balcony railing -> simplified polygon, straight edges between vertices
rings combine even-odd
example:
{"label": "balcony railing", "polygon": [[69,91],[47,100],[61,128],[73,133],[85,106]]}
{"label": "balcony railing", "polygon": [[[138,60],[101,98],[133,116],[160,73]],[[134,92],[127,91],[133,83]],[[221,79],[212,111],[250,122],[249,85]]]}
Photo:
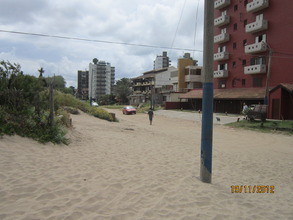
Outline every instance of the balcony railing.
{"label": "balcony railing", "polygon": [[217,9],[221,9],[229,5],[230,5],[230,0],[218,0],[214,2],[214,8]]}
{"label": "balcony railing", "polygon": [[254,22],[246,25],[245,29],[247,33],[253,33],[265,30],[268,28],[268,21],[266,20],[258,20]]}
{"label": "balcony railing", "polygon": [[228,76],[228,70],[216,70],[218,71],[214,71],[214,78],[227,78]]}
{"label": "balcony railing", "polygon": [[227,33],[221,33],[221,34],[214,36],[214,43],[221,43],[228,42],[230,39],[230,35]]}
{"label": "balcony railing", "polygon": [[264,52],[267,51],[267,47],[266,43],[262,42],[260,42],[258,43],[252,44],[245,46],[245,53],[251,54],[256,53]]}
{"label": "balcony railing", "polygon": [[225,25],[230,23],[230,16],[226,15],[221,15],[221,16],[215,19],[214,20],[214,26],[218,27],[221,26]]}
{"label": "balcony railing", "polygon": [[256,65],[253,65],[244,67],[244,74],[257,74],[266,73],[266,65],[264,64],[260,64]]}
{"label": "balcony railing", "polygon": [[246,9],[247,12],[256,12],[268,7],[269,5],[269,0],[253,0],[251,3],[247,4]]}
{"label": "balcony railing", "polygon": [[228,52],[224,51],[226,52],[222,52],[216,53],[214,55],[214,61],[218,61],[225,60],[229,59],[229,52]]}
{"label": "balcony railing", "polygon": [[201,75],[186,75],[185,77],[185,81],[188,82],[202,82]]}

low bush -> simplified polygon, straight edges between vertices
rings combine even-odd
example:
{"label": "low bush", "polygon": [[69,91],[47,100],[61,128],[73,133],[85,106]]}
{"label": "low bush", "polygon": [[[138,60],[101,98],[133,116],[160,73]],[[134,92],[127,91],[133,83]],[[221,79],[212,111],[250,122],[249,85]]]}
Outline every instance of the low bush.
{"label": "low bush", "polygon": [[55,105],[57,109],[62,108],[68,111],[69,112],[71,112],[78,109],[84,112],[94,116],[98,118],[110,121],[117,121],[115,120],[114,120],[110,113],[109,113],[105,110],[99,107],[91,106],[90,107],[90,103],[82,101],[77,99],[73,96],[69,94],[65,94],[58,91],[55,94]]}

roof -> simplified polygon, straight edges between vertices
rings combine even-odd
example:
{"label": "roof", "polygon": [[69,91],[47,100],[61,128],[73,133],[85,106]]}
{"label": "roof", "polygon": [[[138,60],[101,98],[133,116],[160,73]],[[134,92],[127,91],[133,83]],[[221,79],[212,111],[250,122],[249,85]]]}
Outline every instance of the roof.
{"label": "roof", "polygon": [[[214,89],[214,99],[263,99],[265,95],[265,88],[237,88],[233,89]],[[180,96],[179,98],[182,99],[200,99],[202,98],[203,90],[201,89],[199,90],[193,90]]]}
{"label": "roof", "polygon": [[272,92],[279,88],[282,88],[286,90],[290,93],[293,93],[293,84],[290,84],[282,83],[273,88],[270,92]]}
{"label": "roof", "polygon": [[[169,67],[167,67],[159,69],[154,69],[143,73],[143,75],[133,78],[132,79],[132,80],[139,79],[150,78],[155,77],[155,74],[166,71],[169,71],[167,70],[173,67],[171,66]],[[172,68],[171,70],[173,70]]]}

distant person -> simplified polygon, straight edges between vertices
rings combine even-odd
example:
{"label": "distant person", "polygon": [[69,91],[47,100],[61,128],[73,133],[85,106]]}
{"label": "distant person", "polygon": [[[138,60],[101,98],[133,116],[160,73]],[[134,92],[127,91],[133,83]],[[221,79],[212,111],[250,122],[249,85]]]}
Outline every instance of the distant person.
{"label": "distant person", "polygon": [[245,102],[243,105],[243,112],[242,110],[243,114],[247,114],[246,113],[248,109],[248,107]]}
{"label": "distant person", "polygon": [[150,125],[152,125],[152,122],[154,114],[152,109],[150,108],[148,112],[149,117]]}
{"label": "distant person", "polygon": [[249,109],[249,108],[246,104],[245,102],[243,105],[243,109],[242,113],[244,114],[244,119],[247,120],[247,113]]}

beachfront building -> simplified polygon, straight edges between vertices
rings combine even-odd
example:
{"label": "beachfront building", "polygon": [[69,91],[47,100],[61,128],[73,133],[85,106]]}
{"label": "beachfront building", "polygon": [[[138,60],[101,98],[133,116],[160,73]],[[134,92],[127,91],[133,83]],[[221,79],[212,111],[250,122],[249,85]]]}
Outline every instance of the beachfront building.
{"label": "beachfront building", "polygon": [[[293,36],[293,28],[292,30],[293,18],[292,13],[293,9],[293,5],[291,0],[278,1],[274,0],[216,0],[214,3],[214,53],[214,111],[219,112],[240,113],[244,103],[249,104],[268,103],[268,117],[276,119],[293,119],[293,102],[291,86],[293,83],[293,45],[289,36]],[[192,98],[201,101],[201,91],[192,91],[188,94],[181,97],[183,98]],[[274,92],[273,96],[270,96],[270,91]]]}
{"label": "beachfront building", "polygon": [[171,62],[168,56],[167,57],[167,52],[165,51],[161,54],[163,55],[158,55],[155,60],[154,63],[154,69],[160,69],[164,68],[169,67]]}
{"label": "beachfront building", "polygon": [[92,60],[94,62],[89,64],[89,85],[88,83],[89,91],[89,99],[93,99],[96,100],[99,96],[111,94],[114,85],[115,79],[115,67],[112,67],[110,63],[104,61],[100,61],[96,59]]}
{"label": "beachfront building", "polygon": [[[179,101],[178,97],[176,98],[174,94],[175,93],[173,81],[171,77],[172,73],[178,73],[178,69],[173,66],[170,66],[163,71],[156,74],[155,75],[155,100],[156,104],[165,105],[166,102],[176,101],[178,100]],[[177,83],[178,85],[178,81],[174,82]]]}
{"label": "beachfront building", "polygon": [[169,68],[165,68],[161,69],[153,70],[145,72],[140,76],[131,79],[133,84],[132,89],[133,87],[133,92],[131,96],[129,98],[131,106],[132,105],[138,106],[140,104],[149,102],[153,100],[154,102],[155,84],[155,76],[156,74],[167,70]]}
{"label": "beachfront building", "polygon": [[88,97],[88,91],[89,75],[89,71],[83,71],[79,70],[77,76],[78,74],[77,85],[78,83],[77,91],[77,95],[76,93],[77,98],[82,99],[87,99]]}

